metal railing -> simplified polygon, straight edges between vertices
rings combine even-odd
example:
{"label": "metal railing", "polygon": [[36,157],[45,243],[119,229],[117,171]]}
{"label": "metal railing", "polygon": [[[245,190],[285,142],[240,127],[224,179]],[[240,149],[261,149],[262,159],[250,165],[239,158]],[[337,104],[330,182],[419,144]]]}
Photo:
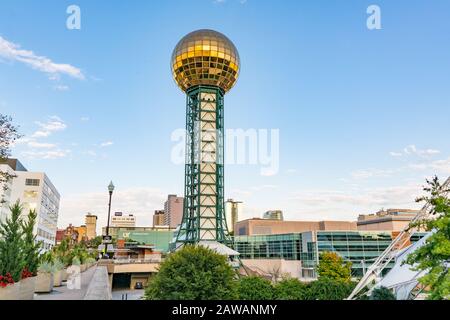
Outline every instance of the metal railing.
{"label": "metal railing", "polygon": [[146,258],[142,259],[126,258],[117,258],[112,260],[115,262],[113,263],[118,264],[136,264],[155,263],[160,263],[164,260],[161,258]]}

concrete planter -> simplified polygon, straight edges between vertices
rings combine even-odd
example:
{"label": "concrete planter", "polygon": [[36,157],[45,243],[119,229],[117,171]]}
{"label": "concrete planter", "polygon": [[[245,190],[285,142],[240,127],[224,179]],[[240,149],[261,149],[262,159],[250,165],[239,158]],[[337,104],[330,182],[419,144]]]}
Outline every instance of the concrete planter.
{"label": "concrete planter", "polygon": [[65,268],[66,269],[62,269],[61,272],[61,280],[63,281],[67,281],[68,277],[67,269]]}
{"label": "concrete planter", "polygon": [[19,300],[20,296],[20,284],[18,283],[14,283],[13,285],[9,285],[4,288],[0,288],[0,300]]}
{"label": "concrete planter", "polygon": [[86,264],[82,264],[81,266],[80,264],[80,271],[82,272],[86,271],[86,267],[87,269]]}
{"label": "concrete planter", "polygon": [[33,300],[34,296],[36,280],[37,277],[28,277],[30,278],[22,279],[19,283],[20,285],[19,290],[19,294],[20,300]]}
{"label": "concrete planter", "polygon": [[53,289],[53,274],[49,273],[38,273],[38,275],[36,278],[35,292],[38,293],[50,293]]}
{"label": "concrete planter", "polygon": [[62,283],[63,270],[59,270],[53,274],[53,286],[55,287],[59,287],[63,284]]}

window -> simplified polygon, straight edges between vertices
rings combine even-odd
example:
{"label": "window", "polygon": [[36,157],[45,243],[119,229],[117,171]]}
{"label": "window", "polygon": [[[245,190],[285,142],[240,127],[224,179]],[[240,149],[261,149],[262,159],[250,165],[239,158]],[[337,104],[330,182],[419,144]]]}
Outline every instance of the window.
{"label": "window", "polygon": [[39,186],[40,182],[40,180],[38,179],[26,179],[25,184],[27,186]]}
{"label": "window", "polygon": [[24,191],[24,198],[36,198],[38,196],[38,192],[36,191]]}

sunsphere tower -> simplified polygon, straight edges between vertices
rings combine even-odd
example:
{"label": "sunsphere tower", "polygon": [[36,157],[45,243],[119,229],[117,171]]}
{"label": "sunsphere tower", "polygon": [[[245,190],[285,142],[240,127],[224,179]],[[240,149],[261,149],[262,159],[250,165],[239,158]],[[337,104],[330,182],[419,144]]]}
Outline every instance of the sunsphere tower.
{"label": "sunsphere tower", "polygon": [[173,51],[171,63],[173,76],[177,84],[187,94],[186,109],[186,152],[185,175],[185,196],[182,222],[176,240],[177,244],[196,243],[207,241],[214,241],[227,244],[229,238],[224,207],[224,95],[233,87],[237,80],[240,68],[240,61],[238,52],[235,46],[224,34],[211,30],[199,30],[191,33],[182,38]]}

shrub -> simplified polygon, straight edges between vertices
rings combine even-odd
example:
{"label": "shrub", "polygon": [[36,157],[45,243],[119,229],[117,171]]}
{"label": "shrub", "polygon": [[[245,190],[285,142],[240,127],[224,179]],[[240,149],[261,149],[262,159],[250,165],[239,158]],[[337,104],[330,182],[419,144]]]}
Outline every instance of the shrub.
{"label": "shrub", "polygon": [[273,299],[274,295],[274,289],[270,281],[264,278],[259,277],[255,276],[251,276],[247,277],[243,277],[239,279],[237,288],[239,299],[244,300],[268,300]]}
{"label": "shrub", "polygon": [[10,208],[11,214],[4,222],[0,223],[0,275],[5,276],[9,273],[13,280],[16,282],[20,281],[22,272],[25,266],[25,259],[23,249],[25,244],[23,239],[22,220],[21,221],[22,208],[18,201]]}
{"label": "shrub", "polygon": [[149,284],[144,297],[149,300],[222,300],[235,298],[235,291],[234,278],[236,274],[228,262],[226,257],[202,246],[187,245],[179,250],[169,255],[165,261],[161,263],[159,271],[152,279]]}
{"label": "shrub", "polygon": [[77,266],[81,265],[81,262],[79,258],[78,257],[74,257],[72,260],[71,264]]}
{"label": "shrub", "polygon": [[24,239],[23,250],[25,270],[32,275],[27,274],[29,278],[29,276],[36,276],[39,263],[39,254],[41,247],[41,243],[36,241],[36,237],[33,232],[36,221],[37,215],[35,210],[30,210],[28,216],[27,222],[22,222],[22,228],[24,235]]}
{"label": "shrub", "polygon": [[303,283],[297,279],[294,278],[290,279],[285,279],[279,282],[275,285],[274,292],[274,299],[279,300],[304,300],[308,298],[309,294],[309,287],[307,284]]}
{"label": "shrub", "polygon": [[53,268],[55,272],[59,271],[63,269],[65,265],[64,264],[61,260],[57,259],[56,258],[53,264]]}
{"label": "shrub", "polygon": [[38,268],[38,271],[42,273],[54,273],[54,267],[52,263],[43,261],[45,262],[43,262],[41,263]]}
{"label": "shrub", "polygon": [[371,295],[370,296],[369,300],[396,300],[396,296],[392,293],[392,291],[385,287],[381,287],[373,290]]}
{"label": "shrub", "polygon": [[311,283],[309,293],[308,300],[343,300],[347,298],[351,293],[356,284],[352,282],[348,283],[344,283],[341,281],[331,280],[326,278],[324,279],[320,279]]}

